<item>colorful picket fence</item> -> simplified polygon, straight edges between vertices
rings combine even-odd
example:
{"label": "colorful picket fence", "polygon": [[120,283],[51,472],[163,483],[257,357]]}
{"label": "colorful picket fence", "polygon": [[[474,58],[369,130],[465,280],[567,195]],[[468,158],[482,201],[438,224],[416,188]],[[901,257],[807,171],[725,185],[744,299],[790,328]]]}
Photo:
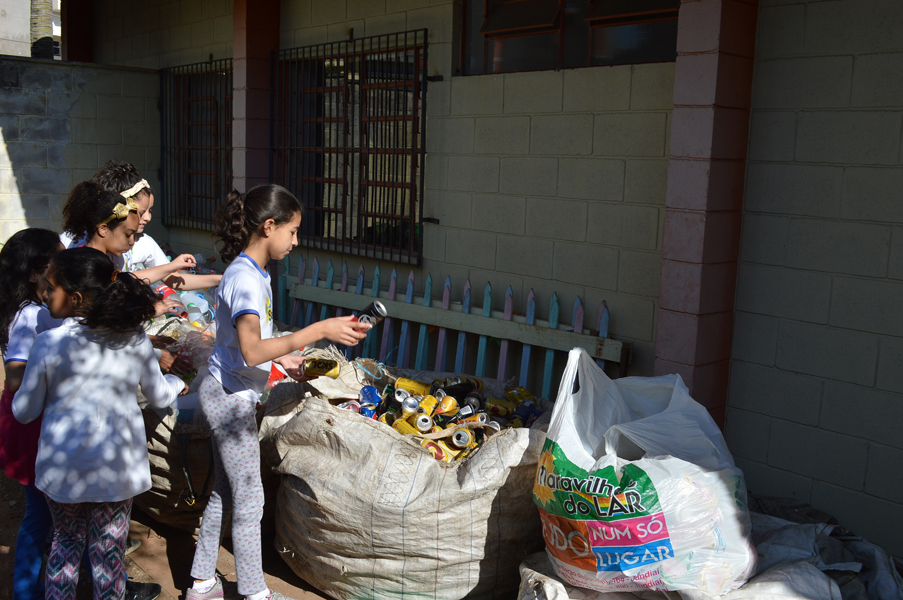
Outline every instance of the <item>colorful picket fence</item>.
{"label": "colorful picket fence", "polygon": [[[523,314],[516,314],[514,294],[510,285],[505,292],[504,311],[492,311],[492,287],[488,283],[483,291],[482,306],[475,305],[470,280],[464,282],[459,302],[452,301],[452,281],[446,277],[440,300],[433,299],[433,280],[431,274],[426,277],[423,297],[414,297],[414,271],[400,281],[397,270],[393,269],[385,292],[382,287],[382,275],[378,266],[374,271],[369,291],[364,292],[365,272],[363,265],[359,267],[353,289],[349,289],[349,269],[344,262],[337,283],[334,265],[329,261],[324,275],[317,259],[310,265],[302,258],[295,277],[290,276],[288,258],[284,262],[278,283],[277,318],[286,324],[303,327],[330,317],[355,314],[377,298],[385,305],[389,316],[356,347],[346,349],[346,356],[372,358],[397,367],[448,372],[465,373],[469,343],[476,335],[475,375],[507,380],[513,342],[520,345],[519,385],[527,385],[528,376],[540,360],[542,367],[542,396],[551,398],[555,355],[582,346],[603,367],[605,361],[618,363],[621,377],[626,373],[631,345],[608,338],[609,311],[603,300],[599,307],[594,330],[584,328],[585,308],[579,296],[574,301],[573,320],[570,326],[559,324],[560,301],[556,292],[550,300],[548,321],[536,319],[536,298],[532,289],[526,297]],[[497,366],[494,373],[488,372],[489,342],[494,339],[499,343]],[[456,339],[455,357],[449,356],[449,342]],[[417,343],[412,352],[412,341],[416,335]],[[534,350],[545,354],[533,355]]]}

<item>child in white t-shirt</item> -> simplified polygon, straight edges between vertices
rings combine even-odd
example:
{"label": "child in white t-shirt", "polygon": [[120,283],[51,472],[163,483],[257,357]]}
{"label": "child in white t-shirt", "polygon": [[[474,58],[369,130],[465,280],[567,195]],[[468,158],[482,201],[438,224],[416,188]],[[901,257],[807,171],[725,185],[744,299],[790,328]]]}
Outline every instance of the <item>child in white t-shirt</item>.
{"label": "child in white t-shirt", "polygon": [[301,222],[301,205],[289,191],[277,185],[262,185],[251,189],[244,197],[234,190],[216,214],[217,235],[222,238],[221,256],[229,265],[218,288],[216,313],[217,335],[209,362],[210,372],[201,385],[199,396],[201,407],[211,428],[215,445],[215,486],[204,515],[191,572],[196,582],[185,594],[185,600],[212,600],[224,597],[222,587],[215,577],[224,501],[232,506],[232,536],[239,592],[249,600],[281,600],[283,596],[268,589],[262,573],[260,522],[263,511],[263,493],[256,419],[256,406],[269,375],[272,361],[281,364],[291,377],[301,378],[300,360],[289,352],[324,338],[340,344],[354,345],[364,338],[371,325],[357,322],[352,316],[325,320],[283,337],[273,338],[272,299],[269,274],[264,270],[268,260],[282,260],[297,244],[296,234]]}
{"label": "child in white t-shirt", "polygon": [[14,558],[13,597],[17,600],[44,600],[44,585],[40,575],[45,542],[53,522],[44,496],[35,486],[35,462],[40,432],[40,420],[26,425],[20,424],[12,415],[12,399],[21,384],[31,348],[38,333],[58,326],[60,321],[52,319],[40,299],[46,286],[45,274],[51,259],[62,248],[56,233],[43,229],[26,229],[13,234],[0,251],[0,295],[0,349],[3,355],[5,372],[5,384],[0,400],[0,469],[7,476],[20,482],[25,492],[25,513],[19,527]]}

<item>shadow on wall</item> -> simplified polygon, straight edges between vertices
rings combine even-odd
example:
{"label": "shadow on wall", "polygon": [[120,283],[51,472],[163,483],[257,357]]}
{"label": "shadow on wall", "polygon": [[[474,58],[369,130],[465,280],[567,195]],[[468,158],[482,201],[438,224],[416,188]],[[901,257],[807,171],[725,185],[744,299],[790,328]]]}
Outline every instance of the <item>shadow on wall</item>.
{"label": "shadow on wall", "polygon": [[0,192],[0,241],[4,241],[17,231],[26,227],[43,227],[54,230],[60,230],[59,210],[70,185],[70,171],[61,163],[63,145],[71,142],[71,127],[64,104],[77,104],[77,98],[63,88],[72,86],[51,81],[60,69],[47,69],[41,62],[11,61],[0,61]]}
{"label": "shadow on wall", "polygon": [[42,227],[57,231],[61,229],[61,210],[69,191],[75,183],[91,178],[101,165],[112,158],[133,163],[152,186],[158,185],[160,120],[157,107],[159,80],[157,73],[149,70],[67,63],[53,60],[1,57],[0,62],[0,225],[0,243],[24,227]]}

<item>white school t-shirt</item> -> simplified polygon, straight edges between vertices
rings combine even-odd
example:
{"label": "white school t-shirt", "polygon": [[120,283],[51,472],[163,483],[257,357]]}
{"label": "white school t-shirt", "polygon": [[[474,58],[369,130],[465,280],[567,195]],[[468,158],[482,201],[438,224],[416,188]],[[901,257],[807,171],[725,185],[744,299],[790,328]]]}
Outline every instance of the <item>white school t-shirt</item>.
{"label": "white school t-shirt", "polygon": [[272,363],[268,362],[254,367],[248,366],[241,355],[235,322],[238,317],[245,314],[256,314],[260,319],[261,339],[270,339],[273,334],[271,279],[268,273],[242,252],[225,271],[217,291],[216,323],[217,329],[215,344],[209,360],[210,373],[220,382],[227,391],[255,402],[262,393],[269,376]]}
{"label": "white school t-shirt", "polygon": [[59,235],[60,240],[64,247],[64,249],[68,249],[86,245],[87,241],[86,235],[84,233],[77,239],[73,238],[69,233],[64,232]]}
{"label": "white school t-shirt", "polygon": [[2,349],[4,364],[12,361],[27,362],[35,337],[40,333],[54,328],[62,324],[63,320],[52,318],[47,308],[39,304],[32,302],[22,307],[16,314],[9,327],[7,346]]}
{"label": "white school t-shirt", "polygon": [[132,272],[139,271],[166,264],[170,262],[166,255],[154,239],[147,234],[139,234],[133,247],[119,257],[113,257],[114,263],[118,269],[124,272]]}

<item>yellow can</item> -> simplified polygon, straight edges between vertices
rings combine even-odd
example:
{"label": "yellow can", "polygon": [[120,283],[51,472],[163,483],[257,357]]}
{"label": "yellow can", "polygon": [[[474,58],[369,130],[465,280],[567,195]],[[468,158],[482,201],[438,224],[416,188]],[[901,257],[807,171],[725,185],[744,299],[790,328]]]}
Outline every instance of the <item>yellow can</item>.
{"label": "yellow can", "polygon": [[474,432],[467,428],[457,428],[454,432],[451,438],[450,437],[453,446],[460,449],[464,449],[476,443],[476,440]]}
{"label": "yellow can", "polygon": [[431,395],[426,395],[420,402],[420,406],[423,410],[426,415],[432,417],[434,413],[439,402],[435,396]]}
{"label": "yellow can", "polygon": [[340,374],[340,367],[338,362],[333,360],[314,358],[307,358],[304,362],[302,371],[305,376],[310,377],[325,376],[336,380]]}
{"label": "yellow can", "polygon": [[404,419],[397,419],[392,425],[393,428],[400,433],[406,435],[421,435],[421,432],[411,423]]}
{"label": "yellow can", "polygon": [[459,408],[457,401],[453,396],[444,396],[439,402],[434,412],[437,415],[444,415],[448,417],[452,417],[458,414]]}
{"label": "yellow can", "polygon": [[419,382],[405,378],[398,378],[395,383],[395,389],[403,389],[412,395],[418,395],[425,396],[429,394],[431,384]]}
{"label": "yellow can", "polygon": [[519,386],[505,393],[506,398],[519,406],[523,402],[526,400],[535,400],[534,396],[523,386]]}
{"label": "yellow can", "polygon": [[443,441],[424,440],[420,443],[435,459],[445,462],[450,462],[454,460],[458,452],[451,449]]}
{"label": "yellow can", "polygon": [[512,401],[507,399],[487,398],[485,404],[486,409],[494,416],[506,418],[514,414],[518,407],[518,404]]}
{"label": "yellow can", "polygon": [[479,412],[471,416],[463,418],[458,420],[458,424],[471,423],[485,424],[489,421],[489,417],[487,413],[483,412]]}

